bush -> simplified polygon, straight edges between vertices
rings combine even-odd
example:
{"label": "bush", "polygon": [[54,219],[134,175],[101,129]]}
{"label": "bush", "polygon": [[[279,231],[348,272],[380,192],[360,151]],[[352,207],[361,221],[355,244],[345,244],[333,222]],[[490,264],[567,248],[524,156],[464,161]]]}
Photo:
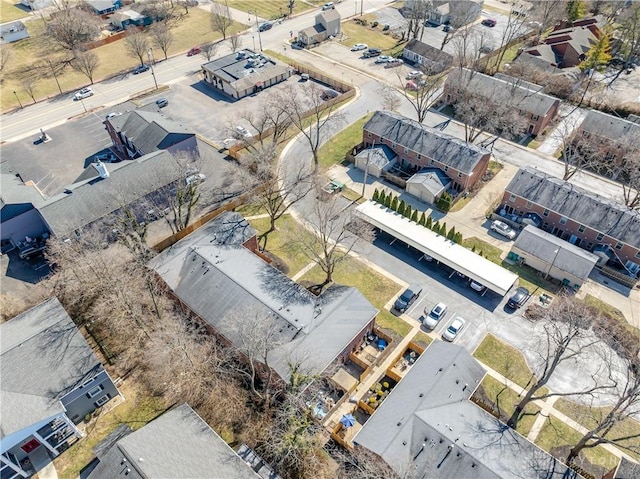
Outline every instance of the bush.
{"label": "bush", "polygon": [[[425,212],[422,212],[419,220],[418,223],[419,224],[423,226],[426,226],[426,217]],[[416,212],[417,214],[417,209]]]}
{"label": "bush", "polygon": [[431,215],[426,218],[426,221],[425,226],[430,229],[433,229],[433,224]]}
{"label": "bush", "polygon": [[397,211],[398,207],[398,197],[396,196],[395,195],[391,201],[391,206],[390,206],[393,211]]}
{"label": "bush", "polygon": [[440,229],[440,235],[445,236],[446,238],[447,232],[447,226],[445,221],[441,226]]}
{"label": "bush", "polygon": [[406,206],[407,208],[405,201],[403,200],[401,200],[398,207],[396,211],[401,215],[403,215],[405,214]]}
{"label": "bush", "polygon": [[412,214],[410,219],[414,222],[418,223],[418,213],[417,209],[415,210],[414,210]]}
{"label": "bush", "polygon": [[431,229],[437,234],[441,233],[440,232],[440,225],[439,221],[436,221],[436,222]]}
{"label": "bush", "polygon": [[386,197],[385,192],[383,189],[380,193],[378,198],[378,202],[384,205],[385,203]]}
{"label": "bush", "polygon": [[456,232],[456,234],[454,238],[454,242],[460,245],[462,245],[463,241],[463,237],[462,233],[458,232]]}
{"label": "bush", "polygon": [[372,22],[371,26],[373,27],[371,28],[376,28],[379,24],[379,22],[375,21],[373,22]]}
{"label": "bush", "polygon": [[447,193],[445,191],[438,200],[436,204],[437,208],[441,210],[447,212],[451,207],[453,201],[453,197]]}
{"label": "bush", "polygon": [[380,194],[377,188],[374,191],[372,198],[372,201],[378,202],[379,200],[379,196]]}
{"label": "bush", "polygon": [[385,197],[384,204],[387,208],[391,208],[392,199],[391,198],[391,193],[390,193]]}
{"label": "bush", "polygon": [[455,226],[451,228],[447,234],[447,239],[453,241],[455,237],[456,233],[455,228]]}

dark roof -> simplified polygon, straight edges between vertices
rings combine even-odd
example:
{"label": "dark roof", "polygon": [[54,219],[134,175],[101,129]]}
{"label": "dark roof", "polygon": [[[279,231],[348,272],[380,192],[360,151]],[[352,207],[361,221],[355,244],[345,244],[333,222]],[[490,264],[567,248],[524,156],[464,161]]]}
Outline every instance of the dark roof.
{"label": "dark roof", "polygon": [[114,1],[116,0],[85,0],[86,3],[92,7],[98,12],[100,12],[108,10],[114,8]]}
{"label": "dark roof", "polygon": [[[3,163],[3,169],[0,173],[0,221],[4,222],[16,215],[33,208],[44,204],[45,200],[34,183],[30,182],[26,184],[16,176],[14,172],[10,172],[10,165]],[[19,208],[11,208],[11,212],[5,205],[22,206]]]}
{"label": "dark roof", "polygon": [[528,224],[518,236],[514,244],[515,247],[549,264],[553,264],[556,268],[582,279],[586,280],[597,262],[599,257],[589,252],[540,229]]}
{"label": "dark roof", "polygon": [[470,87],[473,92],[495,101],[506,100],[515,108],[540,116],[545,116],[554,105],[559,103],[558,99],[542,93],[543,87],[502,74],[493,77],[463,68],[461,73],[459,69],[454,69],[447,78],[447,83],[454,82],[454,86],[458,81],[459,75],[463,75],[465,83]]}
{"label": "dark roof", "polygon": [[121,439],[103,456],[98,464],[88,477],[92,479],[111,479],[122,477],[128,479],[157,479],[172,478],[207,479],[211,478],[238,479],[258,479],[259,477],[225,442],[222,438],[205,423],[186,403],[168,412]]}
{"label": "dark roof", "polygon": [[572,478],[576,475],[526,439],[468,400],[486,372],[463,347],[436,340],[429,346],[353,439],[355,443],[370,450],[380,456],[401,476],[408,471],[416,472],[415,476],[433,479],[466,478],[510,478],[516,475],[520,478]]}
{"label": "dark roof", "polygon": [[125,135],[143,155],[168,148],[189,138],[195,136],[195,134],[179,123],[166,117],[160,113],[137,110],[138,111],[130,111],[106,120],[113,126],[115,130]]}
{"label": "dark roof", "polygon": [[364,149],[356,155],[356,158],[368,158],[370,163],[380,168],[382,168],[388,164],[391,161],[397,157],[397,154],[386,145],[382,144],[376,144],[369,148]]}
{"label": "dark roof", "polygon": [[613,479],[637,479],[640,475],[640,464],[633,462],[629,460],[624,457],[622,457],[619,464]]}
{"label": "dark roof", "polygon": [[97,177],[70,185],[65,191],[51,198],[40,208],[40,212],[54,234],[63,235],[85,226],[179,179],[182,173],[178,163],[168,151],[158,151],[133,160],[129,160],[113,164],[104,164],[110,174],[108,178]]}
{"label": "dark roof", "polygon": [[364,130],[377,135],[400,146],[409,148],[428,158],[432,158],[450,167],[469,175],[473,173],[474,169],[483,157],[491,153],[487,150],[429,127],[416,121],[389,111],[377,111],[365,125]]}
{"label": "dark roof", "polygon": [[57,298],[53,297],[8,321],[0,325],[0,436],[1,438],[65,411],[59,400],[91,376],[103,369],[101,364],[60,303]]}
{"label": "dark roof", "polygon": [[443,64],[449,66],[453,60],[453,56],[443,51],[416,39],[412,39],[405,45],[404,49],[415,53],[434,62]]}
{"label": "dark roof", "polygon": [[563,216],[632,246],[640,249],[640,212],[614,202],[582,189],[571,183],[530,168],[521,168],[506,188],[507,192],[517,195]]}
{"label": "dark roof", "polygon": [[15,21],[13,22],[8,23],[1,25],[0,26],[0,34],[12,33],[13,32],[26,30],[26,28],[23,22],[21,21]]}
{"label": "dark roof", "polygon": [[229,54],[211,61],[202,65],[202,68],[213,73],[218,77],[229,83],[238,91],[242,91],[251,87],[260,82],[266,82],[271,79],[284,74],[288,71],[290,67],[262,53],[256,53],[249,49],[245,49],[239,52]]}
{"label": "dark roof", "polygon": [[618,140],[624,137],[637,141],[640,136],[640,124],[617,117],[595,110],[589,110],[579,128],[596,135],[614,140]]}
{"label": "dark roof", "polygon": [[[243,246],[219,244],[214,226],[207,225],[188,236],[152,260],[149,264],[165,281],[183,302],[236,346],[242,343],[247,325],[268,328],[276,344],[269,356],[269,364],[285,380],[289,380],[289,364],[304,360],[304,367],[316,372],[324,370],[371,321],[378,312],[356,288],[335,285],[318,298]],[[241,317],[248,323],[239,323]]]}

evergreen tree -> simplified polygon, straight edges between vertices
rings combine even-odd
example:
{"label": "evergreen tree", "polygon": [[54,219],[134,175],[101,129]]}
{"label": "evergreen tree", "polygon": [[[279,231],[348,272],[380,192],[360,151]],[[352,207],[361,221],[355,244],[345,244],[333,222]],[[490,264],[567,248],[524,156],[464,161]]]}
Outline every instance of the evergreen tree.
{"label": "evergreen tree", "polygon": [[377,202],[379,201],[379,192],[377,188],[374,191],[372,198],[372,201]]}
{"label": "evergreen tree", "polygon": [[456,233],[455,226],[454,226],[448,231],[447,235],[447,239],[453,241],[455,237]]}
{"label": "evergreen tree", "polygon": [[584,16],[586,12],[586,6],[584,0],[568,0],[566,7],[566,11],[569,22],[573,22],[580,18]]}
{"label": "evergreen tree", "polygon": [[392,203],[391,193],[389,193],[385,198],[384,204],[387,208],[391,208],[391,201]]}
{"label": "evergreen tree", "polygon": [[433,229],[433,221],[431,216],[428,216],[426,219],[425,226],[431,230]]}
{"label": "evergreen tree", "polygon": [[427,221],[425,213],[426,212],[422,212],[419,219],[418,224],[425,226]]}
{"label": "evergreen tree", "polygon": [[418,223],[418,209],[414,210],[411,216],[411,220],[414,222]]}
{"label": "evergreen tree", "polygon": [[381,204],[385,205],[386,203],[386,195],[384,190],[382,190],[379,195],[378,202]]}
{"label": "evergreen tree", "polygon": [[605,70],[611,59],[611,47],[610,40],[612,33],[610,26],[606,26],[603,31],[600,37],[590,48],[586,54],[586,58],[579,64],[579,68],[584,72],[591,70],[602,72]]}
{"label": "evergreen tree", "polygon": [[454,242],[460,245],[462,245],[463,241],[463,238],[462,233],[458,232],[457,231],[454,240]]}
{"label": "evergreen tree", "polygon": [[401,200],[399,205],[397,211],[399,214],[404,215],[406,207],[406,204],[404,199],[402,200]]}
{"label": "evergreen tree", "polygon": [[440,228],[440,232],[439,234],[446,237],[447,233],[447,227],[446,222],[443,222],[443,223]]}
{"label": "evergreen tree", "polygon": [[412,209],[411,205],[408,204],[405,209],[404,212],[404,216],[408,217],[406,218],[411,218],[412,214]]}
{"label": "evergreen tree", "polygon": [[398,197],[396,196],[395,195],[391,201],[391,206],[390,206],[393,211],[397,211],[398,207]]}
{"label": "evergreen tree", "polygon": [[440,232],[440,225],[439,221],[436,221],[434,225],[433,223],[432,231],[439,235]]}
{"label": "evergreen tree", "polygon": [[475,243],[472,247],[471,251],[474,252],[476,252],[476,248]]}

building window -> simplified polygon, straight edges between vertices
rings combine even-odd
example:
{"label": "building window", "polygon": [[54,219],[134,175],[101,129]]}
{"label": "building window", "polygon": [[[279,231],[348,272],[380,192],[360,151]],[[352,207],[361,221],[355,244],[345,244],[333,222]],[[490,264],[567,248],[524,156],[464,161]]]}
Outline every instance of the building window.
{"label": "building window", "polygon": [[619,249],[618,250],[622,249],[623,245],[621,242],[617,242],[616,246],[615,244],[615,249]]}
{"label": "building window", "polygon": [[587,245],[587,250],[591,251],[593,247],[593,243],[592,242],[588,242]]}
{"label": "building window", "polygon": [[94,404],[96,407],[100,407],[109,401],[110,398],[108,394],[107,394],[98,399]]}
{"label": "building window", "polygon": [[430,160],[430,165],[434,165],[435,163],[433,159]]}
{"label": "building window", "polygon": [[583,130],[582,132],[582,136],[585,138],[589,138],[590,137],[590,133],[586,131]]}
{"label": "building window", "polygon": [[548,217],[550,212],[548,209],[545,209],[543,212],[543,216]]}
{"label": "building window", "polygon": [[457,176],[459,177],[457,178],[462,178],[462,173],[460,172],[458,172]]}
{"label": "building window", "polygon": [[639,258],[640,260],[640,250],[635,254],[635,258]]}
{"label": "building window", "polygon": [[101,392],[104,388],[104,386],[102,385],[98,385],[100,386],[97,386],[91,390],[86,394],[88,398],[92,398],[96,396],[101,393]]}
{"label": "building window", "polygon": [[421,160],[421,154],[418,154],[417,156],[417,160]]}
{"label": "building window", "polygon": [[563,225],[567,223],[567,218],[565,217],[561,217],[559,221],[561,225],[562,223]]}
{"label": "building window", "polygon": [[516,195],[512,194],[510,194],[509,201],[511,202],[515,202],[516,200]]}
{"label": "building window", "polygon": [[526,202],[526,207],[529,208],[531,208],[532,207],[532,203],[529,201]]}
{"label": "building window", "polygon": [[449,167],[445,165],[444,170],[446,173],[448,171]]}
{"label": "building window", "polygon": [[393,141],[391,146],[393,150],[394,149],[396,148],[396,143],[394,142]]}
{"label": "building window", "polygon": [[371,138],[372,136],[372,135],[369,131],[367,134],[368,138]]}
{"label": "building window", "polygon": [[601,233],[597,235],[596,240],[596,241],[600,241],[604,238],[604,234]]}
{"label": "building window", "polygon": [[578,231],[579,233],[583,233],[585,230],[585,226],[583,225],[579,225]]}
{"label": "building window", "polygon": [[404,147],[404,153],[407,154],[408,154],[409,150],[407,147]]}
{"label": "building window", "polygon": [[532,115],[531,120],[533,121],[537,121],[539,120],[539,116],[537,115]]}
{"label": "building window", "polygon": [[94,379],[94,377],[92,377],[88,379],[79,387],[82,388],[83,388],[89,385]]}

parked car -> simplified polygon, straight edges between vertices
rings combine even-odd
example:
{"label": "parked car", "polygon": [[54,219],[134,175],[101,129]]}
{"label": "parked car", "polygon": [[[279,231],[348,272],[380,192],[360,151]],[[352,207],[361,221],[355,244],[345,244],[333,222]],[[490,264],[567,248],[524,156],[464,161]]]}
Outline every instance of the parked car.
{"label": "parked car", "polygon": [[413,284],[408,287],[394,303],[394,307],[397,311],[401,312],[405,312],[408,308],[420,295],[423,289],[417,285]]}
{"label": "parked car", "polygon": [[403,64],[403,60],[399,58],[391,58],[386,62],[385,67],[386,68],[391,68],[398,67]]}
{"label": "parked car", "polygon": [[119,116],[123,113],[117,112],[112,112],[106,115],[106,119],[108,120],[117,116]]}
{"label": "parked car", "polygon": [[449,32],[455,30],[449,25],[444,25],[443,29],[441,29],[445,32]]}
{"label": "parked car", "polygon": [[80,100],[83,99],[93,96],[94,92],[92,88],[93,87],[87,87],[82,89],[75,93],[73,97],[74,101]]}
{"label": "parked car", "polygon": [[381,50],[376,48],[370,48],[364,52],[363,57],[368,58],[377,56],[381,55]]}
{"label": "parked car", "polygon": [[412,70],[407,74],[406,79],[409,80],[417,79],[422,77],[422,72],[416,70]]}
{"label": "parked car", "polygon": [[160,98],[155,102],[158,107],[158,108],[162,108],[168,105],[168,99],[166,98]]}
{"label": "parked car", "polygon": [[323,12],[325,10],[334,9],[335,7],[333,2],[327,2],[329,3],[325,3],[322,7]]}
{"label": "parked car", "polygon": [[482,20],[481,24],[485,26],[492,27],[496,26],[497,22],[496,20],[492,19],[485,19],[483,20]]}
{"label": "parked car", "polygon": [[132,70],[132,74],[136,75],[147,71],[150,69],[149,65],[144,64],[138,66]]}
{"label": "parked car", "polygon": [[201,53],[201,47],[199,46],[195,46],[190,49],[187,54],[188,57],[196,55]]}
{"label": "parked car", "polygon": [[273,24],[274,23],[269,22],[265,22],[261,24],[260,24],[258,29],[261,33],[262,32],[266,31],[272,28]]}
{"label": "parked car", "polygon": [[376,64],[386,63],[392,59],[392,57],[384,55],[380,55],[375,61]]}
{"label": "parked car", "polygon": [[517,233],[510,226],[503,222],[497,220],[493,221],[490,227],[491,230],[511,240],[515,239]]}
{"label": "parked car", "polygon": [[465,326],[466,322],[462,317],[456,316],[451,323],[443,333],[442,338],[447,341],[452,342],[456,339]]}
{"label": "parked car", "polygon": [[493,51],[495,49],[493,45],[487,44],[485,44],[480,46],[479,51],[482,53],[489,53]]}
{"label": "parked car", "polygon": [[300,76],[300,80],[304,82],[309,80],[309,74],[305,73],[302,73]]}
{"label": "parked car", "polygon": [[368,44],[358,43],[352,46],[351,51],[356,51],[367,50],[368,48]]}
{"label": "parked car", "polygon": [[443,303],[437,303],[428,313],[426,307],[424,311],[425,317],[423,324],[425,327],[431,330],[435,328],[440,321],[445,317],[447,310],[447,305]]}
{"label": "parked car", "polygon": [[322,100],[326,101],[335,98],[339,96],[339,94],[336,90],[327,89],[322,92],[321,96]]}
{"label": "parked car", "polygon": [[192,184],[198,184],[202,182],[206,179],[205,175],[201,173],[197,173],[187,177],[185,180],[186,185],[189,186]]}
{"label": "parked car", "polygon": [[240,139],[245,138],[249,138],[252,136],[250,132],[245,127],[241,126],[236,126],[235,129],[235,136]]}
{"label": "parked car", "polygon": [[523,287],[518,287],[512,296],[508,299],[507,306],[514,309],[517,309],[524,305],[530,296],[529,290]]}
{"label": "parked car", "polygon": [[486,288],[485,286],[478,282],[474,280],[471,280],[470,285],[470,287],[474,290],[478,292],[483,292]]}

